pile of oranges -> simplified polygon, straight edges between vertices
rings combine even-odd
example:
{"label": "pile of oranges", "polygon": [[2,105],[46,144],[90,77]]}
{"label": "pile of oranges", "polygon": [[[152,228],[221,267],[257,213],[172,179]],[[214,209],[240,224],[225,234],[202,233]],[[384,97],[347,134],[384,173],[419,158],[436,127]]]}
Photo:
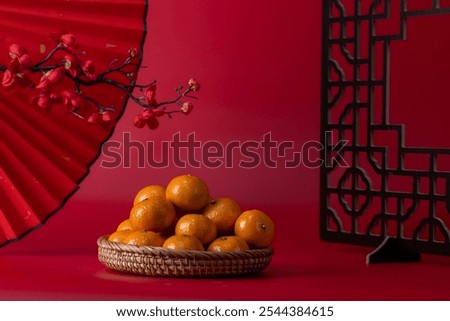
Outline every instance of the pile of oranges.
{"label": "pile of oranges", "polygon": [[156,185],[149,185],[140,190],[136,195],[128,218],[119,224],[116,231],[109,236],[108,241],[141,246],[150,246],[167,248],[179,250],[189,250],[227,252],[269,247],[274,237],[274,224],[268,215],[261,211],[255,209],[242,212],[238,203],[233,199],[226,197],[214,199],[210,196],[208,187],[202,179],[189,174],[175,177],[168,183],[167,187]]}

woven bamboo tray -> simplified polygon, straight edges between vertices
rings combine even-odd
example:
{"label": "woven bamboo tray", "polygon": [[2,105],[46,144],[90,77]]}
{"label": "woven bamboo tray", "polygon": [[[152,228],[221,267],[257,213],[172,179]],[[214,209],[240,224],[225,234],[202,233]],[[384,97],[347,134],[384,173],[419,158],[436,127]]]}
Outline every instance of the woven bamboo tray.
{"label": "woven bamboo tray", "polygon": [[183,251],[154,247],[129,245],[108,241],[108,236],[103,236],[97,240],[99,260],[107,267],[113,270],[128,273],[151,276],[176,277],[217,277],[247,275],[256,273],[261,271],[269,265],[273,252],[272,248],[232,252]]}

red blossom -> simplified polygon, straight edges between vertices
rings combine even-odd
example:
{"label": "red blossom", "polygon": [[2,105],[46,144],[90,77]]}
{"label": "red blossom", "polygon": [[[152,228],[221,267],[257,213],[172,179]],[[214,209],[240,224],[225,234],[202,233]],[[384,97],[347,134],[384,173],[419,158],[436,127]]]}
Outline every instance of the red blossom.
{"label": "red blossom", "polygon": [[157,103],[155,96],[156,98],[156,91],[157,87],[156,84],[152,84],[145,89],[144,94],[148,104],[152,105],[156,105]]}
{"label": "red blossom", "polygon": [[81,96],[74,91],[72,90],[63,90],[60,95],[62,99],[64,106],[71,112],[81,106],[82,99]]}
{"label": "red blossom", "polygon": [[[134,58],[139,58],[142,53],[136,48],[130,48],[121,62],[120,58],[113,59],[106,70],[101,70],[97,73],[95,68],[97,61],[81,59],[79,55],[85,55],[84,51],[74,51],[79,47],[75,35],[64,31],[52,34],[52,39],[58,44],[51,50],[47,51],[44,45],[41,45],[41,53],[47,52],[47,56],[43,57],[40,61],[34,64],[26,49],[16,44],[11,44],[8,49],[11,60],[8,65],[0,65],[0,71],[4,71],[0,85],[7,89],[12,89],[18,86],[31,89],[35,93],[31,100],[33,104],[45,109],[49,109],[53,103],[60,102],[69,111],[90,123],[104,124],[114,122],[114,106],[106,108],[96,99],[99,97],[89,97],[82,94],[84,87],[103,83],[109,84],[121,90],[144,110],[133,119],[135,126],[141,128],[146,126],[153,130],[159,127],[159,117],[166,115],[171,116],[172,112],[166,112],[165,107],[161,110],[156,107],[173,104],[181,106],[179,111],[187,115],[192,111],[193,105],[189,102],[181,103],[181,99],[191,97],[187,94],[192,91],[198,91],[200,87],[199,83],[193,78],[188,81],[189,87],[183,93],[181,86],[176,89],[178,95],[174,99],[158,103],[156,99],[156,91],[157,87],[155,82],[148,86],[135,83],[137,77],[135,68],[139,67]],[[134,96],[133,89],[139,88],[142,96]],[[97,109],[89,116],[88,112],[93,104]],[[125,81],[121,81],[119,77],[109,76],[113,74],[124,77]],[[69,87],[65,86],[72,80],[74,86]],[[67,76],[66,82],[62,82],[64,76]],[[39,80],[34,84],[32,80]],[[37,76],[32,78],[33,74]]]}
{"label": "red blossom", "polygon": [[151,118],[151,117],[155,117],[154,111],[151,109],[145,109],[141,114],[142,118],[145,120],[147,120]]}
{"label": "red blossom", "polygon": [[65,68],[69,74],[73,77],[77,77],[79,68],[80,68],[80,63],[76,56],[72,55],[66,55],[64,58],[63,63]]}
{"label": "red blossom", "polygon": [[94,64],[92,60],[88,60],[84,62],[82,66],[82,69],[86,77],[90,80],[95,80],[96,78],[95,72],[95,68]]}
{"label": "red blossom", "polygon": [[38,98],[37,103],[38,106],[44,109],[48,109],[51,105],[51,100],[50,96],[44,93],[41,93]]}
{"label": "red blossom", "polygon": [[87,122],[92,124],[97,123],[99,123],[101,121],[101,117],[99,113],[92,113],[87,120]]}
{"label": "red blossom", "polygon": [[46,73],[48,81],[52,84],[56,84],[60,82],[61,81],[63,76],[64,76],[64,71],[65,73],[64,67],[59,67],[57,68],[52,70],[47,73]]}
{"label": "red blossom", "polygon": [[54,85],[59,83],[64,75],[65,69],[64,67],[58,67],[55,69],[53,69],[46,72],[41,78],[39,84],[35,87],[42,90],[47,90],[50,85]]}
{"label": "red blossom", "polygon": [[143,128],[146,124],[146,119],[143,118],[142,113],[140,113],[136,115],[134,119],[134,125],[138,128]]}
{"label": "red blossom", "polygon": [[72,49],[76,47],[77,46],[76,37],[72,34],[67,33],[65,34],[61,34],[60,37],[60,42],[66,47],[70,49]]}
{"label": "red blossom", "polygon": [[181,112],[182,112],[186,115],[190,114],[194,106],[193,105],[191,102],[185,102],[184,104],[183,102],[181,109],[180,108]]}
{"label": "red blossom", "polygon": [[155,117],[157,116],[154,116],[150,118],[147,122],[147,126],[151,129],[157,129],[159,126],[159,120]]}
{"label": "red blossom", "polygon": [[18,74],[16,74],[16,81],[19,86],[23,88],[29,87],[32,85],[32,81],[31,80],[27,75],[28,74],[20,73]]}
{"label": "red blossom", "polygon": [[27,75],[28,71],[20,62],[20,57],[14,57],[10,62],[7,69],[5,71],[2,80],[2,85],[7,89],[13,89],[16,84],[22,87],[26,87],[31,85],[31,82]]}
{"label": "red blossom", "polygon": [[156,118],[162,116],[166,113],[165,112],[161,110],[152,109],[148,108],[149,109],[145,109],[142,113],[137,114],[134,119],[134,125],[138,128],[142,128],[146,125],[151,129],[155,129],[159,127],[159,120]]}
{"label": "red blossom", "polygon": [[40,92],[39,94],[32,97],[31,100],[32,103],[40,107],[45,110],[49,109],[51,106],[56,100],[53,93],[44,92]]}
{"label": "red blossom", "polygon": [[27,53],[26,49],[23,48],[16,44],[13,44],[9,46],[9,54],[12,59],[17,58],[15,57],[19,58]]}
{"label": "red blossom", "polygon": [[51,100],[54,101],[59,101],[61,97],[61,95],[57,93],[48,93]]}
{"label": "red blossom", "polygon": [[114,120],[113,115],[110,111],[102,111],[100,112],[96,112],[91,114],[87,120],[88,123],[95,124],[104,124],[112,122]]}
{"label": "red blossom", "polygon": [[106,112],[101,112],[101,118],[103,123],[108,123],[113,121],[114,120],[113,113],[109,111],[104,111]]}
{"label": "red blossom", "polygon": [[10,62],[8,66],[8,70],[12,73],[14,74],[19,73],[24,69],[22,63],[21,65],[19,57],[14,57]]}
{"label": "red blossom", "polygon": [[16,44],[12,44],[9,48],[9,56],[14,60],[18,59],[17,60],[20,64],[22,66],[26,68],[31,67],[32,63],[31,57],[27,54],[27,51],[23,48]]}
{"label": "red blossom", "polygon": [[24,54],[18,58],[21,65],[26,68],[31,67],[33,63],[31,58],[28,54]]}
{"label": "red blossom", "polygon": [[47,90],[50,85],[50,83],[47,77],[41,77],[41,79],[39,83],[36,87],[37,89],[46,90]]}
{"label": "red blossom", "polygon": [[137,80],[136,79],[136,73],[130,72],[126,74],[127,78],[131,81]]}
{"label": "red blossom", "polygon": [[15,83],[15,74],[11,73],[11,71],[7,69],[4,73],[3,76],[2,82],[2,86],[8,89],[10,89]]}
{"label": "red blossom", "polygon": [[12,44],[9,48],[9,54],[12,59],[4,73],[2,80],[2,86],[9,90],[13,88],[17,84],[22,87],[26,87],[31,85],[30,79],[28,78],[27,74],[32,63],[31,58],[26,52],[26,50],[16,44]]}
{"label": "red blossom", "polygon": [[157,109],[153,109],[153,112],[156,117],[160,117],[166,114],[167,113],[163,110]]}

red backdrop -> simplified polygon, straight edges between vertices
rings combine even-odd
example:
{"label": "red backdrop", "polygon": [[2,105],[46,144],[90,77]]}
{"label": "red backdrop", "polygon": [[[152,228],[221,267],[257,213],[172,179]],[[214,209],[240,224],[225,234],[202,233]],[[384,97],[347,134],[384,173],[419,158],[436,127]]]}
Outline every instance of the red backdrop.
{"label": "red backdrop", "polygon": [[[111,162],[111,157],[101,156],[72,199],[42,227],[22,240],[2,249],[0,272],[10,281],[3,295],[12,298],[101,298],[122,297],[126,298],[253,299],[448,299],[448,261],[427,258],[427,264],[410,265],[407,270],[401,265],[365,266],[364,257],[368,249],[319,242],[319,170],[305,167],[285,168],[284,161],[292,158],[292,149],[279,157],[272,151],[272,158],[278,162],[274,168],[261,164],[252,169],[239,168],[239,161],[249,159],[237,155],[230,167],[206,168],[180,168],[171,163],[167,168],[137,167],[137,149],[132,149],[131,167],[104,168],[102,161]],[[216,140],[225,145],[232,141],[261,141],[268,132],[276,142],[292,142],[296,152],[308,141],[317,141],[320,135],[321,1],[267,1],[255,0],[203,1],[155,0],[150,3],[148,19],[148,36],[145,48],[144,68],[140,74],[140,80],[158,79],[158,98],[172,97],[174,87],[193,76],[202,83],[199,99],[191,116],[177,115],[172,120],[163,119],[159,130],[136,129],[131,123],[139,108],[130,103],[111,140],[123,143],[124,134],[139,142],[170,142],[177,132],[183,140],[192,132],[201,144]],[[276,224],[275,255],[270,270],[259,278],[220,280],[178,280],[173,282],[120,275],[105,270],[95,258],[96,238],[113,230],[119,222],[127,217],[135,193],[146,184],[166,184],[172,177],[182,173],[191,173],[202,177],[209,185],[212,195],[235,197],[244,209],[259,208],[272,216]],[[47,260],[53,264],[48,273],[34,277],[28,267],[47,272]],[[428,279],[434,276],[437,282]]]}
{"label": "red backdrop", "polygon": [[[244,209],[256,207],[271,214],[277,226],[276,245],[282,249],[301,244],[310,239],[318,240],[319,171],[303,164],[290,169],[285,165],[308,141],[319,141],[320,106],[321,34],[321,1],[305,4],[292,1],[280,5],[270,1],[249,0],[207,3],[201,0],[194,1],[151,1],[147,21],[148,31],[140,82],[158,79],[158,98],[162,100],[174,97],[174,88],[191,77],[197,78],[202,84],[194,110],[189,116],[177,115],[171,120],[164,117],[158,130],[138,129],[133,126],[133,118],[140,108],[130,103],[111,140],[130,152],[129,166],[121,164],[115,168],[104,167],[114,159],[103,154],[92,167],[90,175],[81,183],[80,190],[42,229],[33,233],[20,243],[35,245],[35,241],[52,242],[56,238],[69,238],[81,228],[87,237],[80,240],[80,246],[95,248],[95,237],[110,232],[118,222],[127,216],[134,194],[146,184],[166,184],[175,174],[190,173],[201,177],[208,183],[212,196],[230,196],[238,200]],[[422,18],[409,21],[408,41],[393,43],[392,62],[396,69],[392,70],[391,119],[393,123],[403,120],[406,124],[406,145],[419,146],[428,142],[429,146],[445,147],[448,143],[445,138],[447,110],[434,102],[445,100],[442,72],[449,67],[440,60],[446,47],[444,42],[433,41],[433,31],[449,24],[444,17],[437,19]],[[267,156],[262,148],[257,149],[260,162],[258,166],[244,169],[238,162],[252,160],[234,149],[231,166],[225,166],[231,156],[219,159],[224,163],[216,168],[186,166],[182,168],[176,165],[174,153],[168,155],[169,167],[157,168],[148,164],[140,168],[137,148],[124,144],[124,140],[138,141],[144,144],[153,143],[155,147],[155,160],[160,160],[162,142],[172,142],[177,132],[181,140],[186,140],[191,133],[200,144],[216,141],[225,146],[231,142],[261,142],[269,133],[276,144],[290,142],[285,157],[272,148],[271,157],[275,162],[271,168],[264,161]],[[415,50],[412,44],[426,40],[429,51]],[[424,99],[432,102],[421,117],[417,117]],[[417,119],[421,119],[428,130],[419,132],[420,125]],[[400,58],[412,55],[415,67],[407,69],[412,60]],[[194,156],[201,161],[202,152],[197,148]],[[152,153],[151,145],[147,145],[143,153]],[[181,152],[181,160],[187,160],[187,152]],[[312,153],[309,157],[313,160],[319,155]],[[297,242],[291,240],[293,236],[301,238]],[[108,148],[114,152],[124,150]],[[420,96],[408,94],[421,92]]]}
{"label": "red backdrop", "polygon": [[[144,69],[140,73],[140,81],[158,79],[158,99],[173,98],[175,85],[184,84],[191,77],[197,78],[202,86],[193,112],[190,116],[177,115],[171,120],[164,118],[158,130],[138,129],[132,125],[133,116],[139,111],[138,107],[130,103],[111,140],[121,142],[125,133],[133,140],[144,142],[151,141],[159,147],[162,141],[172,141],[174,134],[179,132],[181,139],[186,140],[188,134],[193,133],[201,144],[214,140],[226,145],[231,141],[262,141],[265,134],[270,133],[273,141],[292,141],[297,152],[307,140],[318,140],[320,107],[320,20],[321,6],[319,2],[302,7],[296,2],[287,2],[281,5],[268,1],[263,5],[258,1],[236,1],[223,2],[187,1],[151,1],[148,18],[148,34],[145,49]],[[57,239],[69,240],[83,235],[77,246],[95,248],[95,237],[110,232],[128,214],[134,193],[147,184],[166,184],[174,175],[190,173],[200,176],[208,183],[213,196],[232,196],[241,203],[243,209],[258,208],[273,216],[278,231],[276,241],[279,246],[291,246],[296,242],[293,237],[299,229],[318,238],[318,170],[308,169],[301,165],[295,168],[285,168],[283,161],[293,159],[292,150],[287,150],[286,157],[277,157],[273,149],[271,158],[276,161],[276,169],[265,166],[263,150],[259,151],[261,164],[252,169],[239,167],[239,161],[248,159],[234,151],[232,168],[220,167],[180,168],[173,164],[173,157],[169,156],[170,165],[166,168],[155,168],[148,165],[138,169],[137,149],[131,149],[131,168],[118,167],[113,169],[102,167],[102,161],[111,162],[111,157],[102,156],[92,167],[90,175],[81,183],[80,189],[64,208],[48,221],[47,225],[23,239],[21,247],[39,242],[52,243]]]}
{"label": "red backdrop", "polygon": [[[299,152],[306,142],[319,140],[320,109],[321,1],[304,4],[289,1],[281,5],[266,0],[263,5],[258,0],[207,3],[201,0],[193,1],[151,1],[147,20],[148,32],[140,81],[158,79],[158,99],[173,98],[175,87],[193,76],[202,84],[192,115],[177,115],[171,120],[164,117],[158,130],[138,129],[132,125],[138,107],[130,103],[111,140],[120,143],[122,149],[109,148],[109,151],[121,151],[123,157],[130,153],[129,166],[122,164],[115,168],[106,168],[113,158],[102,155],[92,167],[90,175],[81,183],[80,189],[61,211],[51,218],[47,224],[15,246],[35,245],[36,240],[69,239],[82,228],[85,236],[78,245],[95,249],[95,240],[97,236],[110,232],[116,224],[127,216],[134,194],[146,184],[166,184],[173,176],[184,173],[191,173],[202,177],[208,184],[213,196],[230,196],[238,200],[244,209],[256,207],[272,215],[278,230],[275,245],[281,249],[289,248],[313,239],[318,241],[319,170],[307,166],[303,163],[290,169],[284,164],[294,158],[293,151]],[[391,105],[403,107],[392,109],[392,121],[403,119],[406,123],[406,142],[412,145],[422,145],[427,142],[441,146],[446,143],[441,133],[445,130],[445,114],[426,113],[427,126],[433,130],[428,136],[417,131],[417,98],[405,94],[410,86],[421,86],[422,94],[436,96],[437,81],[412,81],[414,72],[428,78],[436,75],[433,70],[446,70],[445,64],[437,65],[440,59],[418,59],[426,54],[409,47],[413,40],[428,39],[427,48],[434,44],[430,51],[441,57],[443,43],[430,40],[435,29],[449,20],[439,19],[433,24],[410,24],[408,41],[394,44],[392,58],[399,71],[392,72]],[[216,168],[186,166],[181,168],[175,164],[173,152],[168,155],[169,167],[157,168],[148,164],[139,168],[138,149],[124,143],[126,139],[156,146],[155,160],[160,160],[162,142],[172,143],[176,134],[185,141],[191,133],[200,144],[216,141],[225,146],[231,142],[261,142],[269,133],[276,144],[290,142],[285,155],[273,148],[271,152],[272,168],[263,162],[267,156],[262,148],[256,149],[261,163],[253,168],[242,168],[239,162],[250,160],[236,150]],[[413,54],[414,60],[422,63],[412,70],[402,57]],[[201,161],[202,152],[196,148],[195,157]],[[181,160],[187,160],[187,152],[181,152]],[[428,37],[424,37],[423,27],[428,27]],[[408,75],[405,81],[400,80],[402,74]],[[153,151],[146,145],[145,154]],[[311,153],[311,160],[318,154]],[[232,162],[226,166],[232,155]]]}

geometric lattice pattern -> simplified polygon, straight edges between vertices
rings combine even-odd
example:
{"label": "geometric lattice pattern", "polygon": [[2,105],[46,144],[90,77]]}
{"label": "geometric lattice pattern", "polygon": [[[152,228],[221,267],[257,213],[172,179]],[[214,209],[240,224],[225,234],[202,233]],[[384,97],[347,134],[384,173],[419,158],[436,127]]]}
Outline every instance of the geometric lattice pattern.
{"label": "geometric lattice pattern", "polygon": [[[326,165],[321,167],[321,236],[324,240],[365,245],[377,245],[386,237],[396,237],[415,244],[419,251],[450,255],[450,149],[405,146],[405,125],[389,121],[390,102],[389,97],[390,52],[392,43],[404,40],[407,36],[407,21],[409,17],[420,16],[450,15],[450,1],[438,0],[324,0],[323,17],[323,46],[321,123],[322,141],[325,145],[322,155]],[[336,141],[341,141],[340,147],[336,145]]]}

